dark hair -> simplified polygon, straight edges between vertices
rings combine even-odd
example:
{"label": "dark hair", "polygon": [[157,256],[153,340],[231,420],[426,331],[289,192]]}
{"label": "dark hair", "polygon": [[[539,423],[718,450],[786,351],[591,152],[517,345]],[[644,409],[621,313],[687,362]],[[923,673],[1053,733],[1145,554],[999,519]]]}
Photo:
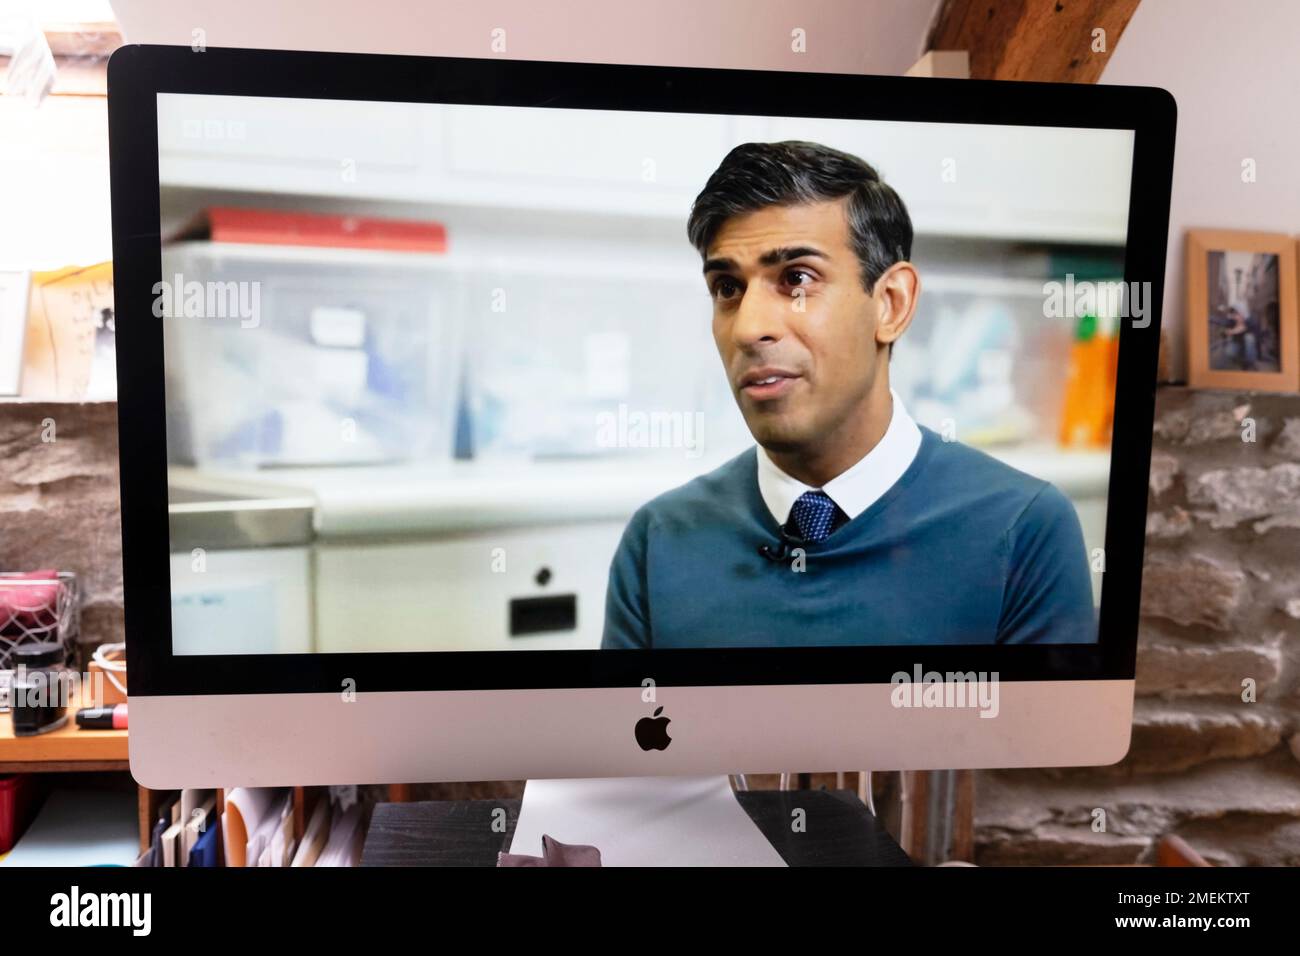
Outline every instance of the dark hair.
{"label": "dark hair", "polygon": [[870,293],[880,276],[894,263],[909,259],[914,231],[906,207],[892,188],[883,182],[874,168],[856,156],[818,144],[798,140],[773,143],[746,143],[731,149],[693,203],[686,227],[690,241],[703,257],[725,220],[773,205],[798,205],[850,197],[846,208],[851,243],[860,261],[863,286]]}

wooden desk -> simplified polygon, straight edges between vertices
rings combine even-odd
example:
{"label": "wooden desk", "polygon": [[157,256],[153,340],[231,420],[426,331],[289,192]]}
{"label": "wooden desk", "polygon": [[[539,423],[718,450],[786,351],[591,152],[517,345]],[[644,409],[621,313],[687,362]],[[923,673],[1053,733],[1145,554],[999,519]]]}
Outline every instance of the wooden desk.
{"label": "wooden desk", "polygon": [[74,695],[68,708],[68,721],[61,729],[34,736],[14,737],[11,712],[0,713],[0,773],[95,771],[128,771],[128,730],[80,730],[75,723],[75,714],[80,705],[78,698]]}
{"label": "wooden desk", "polygon": [[[737,800],[785,861],[792,866],[912,866],[912,862],[852,791],[749,791],[736,793]],[[374,809],[361,860],[361,866],[495,866],[497,855],[512,839],[521,801],[517,799],[380,803]],[[806,810],[807,832],[796,834],[790,829],[791,811],[797,807]],[[507,822],[505,833],[492,832],[492,813],[498,809],[506,810]]]}

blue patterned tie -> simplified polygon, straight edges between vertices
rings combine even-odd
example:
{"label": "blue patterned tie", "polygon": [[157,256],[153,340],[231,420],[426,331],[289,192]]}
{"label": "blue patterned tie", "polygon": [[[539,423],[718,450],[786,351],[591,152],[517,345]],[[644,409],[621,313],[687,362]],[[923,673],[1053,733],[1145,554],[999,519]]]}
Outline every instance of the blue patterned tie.
{"label": "blue patterned tie", "polygon": [[842,514],[833,500],[822,491],[810,491],[802,494],[793,504],[790,517],[801,538],[812,543],[822,542],[837,526],[837,516]]}

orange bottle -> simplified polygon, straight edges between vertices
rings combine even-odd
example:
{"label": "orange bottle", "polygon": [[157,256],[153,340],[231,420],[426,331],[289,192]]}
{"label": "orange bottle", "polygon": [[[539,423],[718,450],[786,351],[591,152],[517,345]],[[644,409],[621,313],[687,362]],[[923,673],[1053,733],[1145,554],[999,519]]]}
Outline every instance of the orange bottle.
{"label": "orange bottle", "polygon": [[1117,353],[1117,339],[1102,333],[1096,316],[1086,315],[1079,320],[1071,347],[1059,437],[1062,446],[1087,448],[1106,447],[1111,437]]}

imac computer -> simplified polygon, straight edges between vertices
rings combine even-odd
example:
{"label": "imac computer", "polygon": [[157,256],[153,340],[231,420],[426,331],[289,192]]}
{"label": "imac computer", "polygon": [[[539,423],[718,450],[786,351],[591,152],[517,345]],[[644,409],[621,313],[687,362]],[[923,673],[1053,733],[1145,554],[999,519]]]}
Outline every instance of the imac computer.
{"label": "imac computer", "polygon": [[1173,99],[1155,89],[522,61],[128,46],[114,53],[108,72],[131,771],[147,787],[665,776],[740,772],[1101,765],[1121,759],[1129,739],[1175,121]]}

